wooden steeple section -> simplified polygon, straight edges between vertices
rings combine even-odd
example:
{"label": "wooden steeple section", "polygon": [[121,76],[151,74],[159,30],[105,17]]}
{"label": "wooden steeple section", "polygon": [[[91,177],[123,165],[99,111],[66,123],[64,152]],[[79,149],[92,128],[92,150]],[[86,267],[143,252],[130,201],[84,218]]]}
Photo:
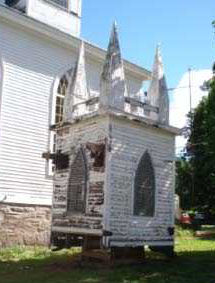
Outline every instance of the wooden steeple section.
{"label": "wooden steeple section", "polygon": [[[132,90],[132,84],[136,80],[134,72],[129,80],[129,95],[128,95],[116,24],[114,22],[100,81],[100,93],[92,97],[88,96],[85,66],[84,45],[81,45],[79,58],[71,78],[69,90],[65,99],[63,123],[56,126],[56,146],[58,153],[54,177],[54,192],[52,212],[52,227],[51,231],[52,245],[59,247],[81,245],[84,251],[95,250],[111,251],[111,257],[142,258],[145,245],[158,249],[161,247],[173,254],[174,236],[174,151],[175,137],[178,133],[178,129],[168,126],[168,97],[162,62],[158,48],[156,52],[153,74],[150,90],[151,104],[140,100]],[[130,111],[128,105],[139,111]],[[150,113],[148,117],[144,116],[144,110]],[[89,106],[95,105],[95,109],[91,110]],[[136,92],[140,90],[141,84]]]}
{"label": "wooden steeple section", "polygon": [[116,23],[114,23],[112,29],[105,61],[101,77],[100,90],[100,108],[106,108],[113,107],[124,111],[124,104],[125,96],[127,92],[127,87],[126,87],[124,70],[123,63],[121,55],[119,40],[117,28]]}
{"label": "wooden steeple section", "polygon": [[74,70],[70,78],[70,80],[68,90],[65,99],[64,104],[64,108],[63,121],[66,122],[71,122],[75,116],[77,116],[80,112],[84,112],[83,106],[84,108],[83,102],[87,100],[89,95],[88,94],[86,75],[85,62],[85,51],[84,44],[82,41],[81,45],[78,59],[75,66]]}
{"label": "wooden steeple section", "polygon": [[152,80],[149,89],[148,94],[150,102],[151,105],[158,108],[159,109],[158,116],[158,122],[161,124],[168,125],[169,123],[169,103],[168,92],[165,75],[164,74],[164,70],[163,65],[162,58],[159,45],[158,47],[157,45],[156,51],[153,68],[152,73]]}

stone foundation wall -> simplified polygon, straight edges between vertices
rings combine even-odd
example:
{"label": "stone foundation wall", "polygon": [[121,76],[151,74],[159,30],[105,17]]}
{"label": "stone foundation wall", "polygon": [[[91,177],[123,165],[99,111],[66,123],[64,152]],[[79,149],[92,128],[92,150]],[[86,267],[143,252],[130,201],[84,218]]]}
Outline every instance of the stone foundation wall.
{"label": "stone foundation wall", "polygon": [[15,245],[48,245],[50,241],[51,215],[51,207],[37,206],[24,205],[10,204],[4,204],[0,203],[0,247],[3,247]]}

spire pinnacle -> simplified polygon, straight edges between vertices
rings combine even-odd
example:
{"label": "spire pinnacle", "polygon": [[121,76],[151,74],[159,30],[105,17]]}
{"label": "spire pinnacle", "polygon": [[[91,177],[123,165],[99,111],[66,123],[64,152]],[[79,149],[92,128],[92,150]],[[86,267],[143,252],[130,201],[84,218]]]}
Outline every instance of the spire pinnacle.
{"label": "spire pinnacle", "polygon": [[158,42],[156,48],[156,54],[158,57],[161,56],[161,44],[162,43]]}
{"label": "spire pinnacle", "polygon": [[85,63],[85,50],[84,43],[82,40],[80,47],[79,56],[71,76],[70,75],[70,80],[67,94],[66,94],[64,102],[64,111],[63,120],[67,122],[69,122],[74,116],[74,107],[75,105],[88,99],[88,92],[86,76]]}
{"label": "spire pinnacle", "polygon": [[159,109],[158,119],[160,123],[164,124],[168,124],[169,122],[169,104],[168,91],[165,77],[164,72],[161,53],[160,49],[160,45],[157,45],[156,50],[155,56],[152,73],[152,80],[149,89],[148,93],[150,102],[152,106],[158,107]]}
{"label": "spire pinnacle", "polygon": [[158,63],[159,61],[162,65],[161,47],[161,43],[158,43],[156,47],[155,60],[156,62],[156,59]]}
{"label": "spire pinnacle", "polygon": [[124,110],[124,97],[127,89],[126,87],[124,71],[123,62],[121,55],[121,53],[118,35],[117,27],[116,22],[114,22],[112,28],[111,34],[107,51],[106,56],[105,62],[103,67],[103,71],[101,76],[100,91],[100,106],[105,108],[112,107]]}

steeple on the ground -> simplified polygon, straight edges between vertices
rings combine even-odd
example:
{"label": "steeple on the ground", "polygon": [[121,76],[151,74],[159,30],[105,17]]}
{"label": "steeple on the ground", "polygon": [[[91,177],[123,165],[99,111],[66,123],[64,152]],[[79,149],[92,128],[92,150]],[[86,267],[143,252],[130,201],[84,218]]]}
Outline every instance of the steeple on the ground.
{"label": "steeple on the ground", "polygon": [[111,34],[107,52],[103,70],[101,77],[100,90],[100,107],[105,108],[112,107],[124,110],[124,97],[127,91],[127,87],[126,87],[124,70],[123,63],[121,55],[120,47],[116,22],[114,22]]}

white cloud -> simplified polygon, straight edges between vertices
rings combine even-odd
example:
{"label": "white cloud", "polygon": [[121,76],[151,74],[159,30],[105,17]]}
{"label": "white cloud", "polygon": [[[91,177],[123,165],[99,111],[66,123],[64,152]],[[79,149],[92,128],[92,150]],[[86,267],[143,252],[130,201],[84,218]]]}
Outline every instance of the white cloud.
{"label": "white cloud", "polygon": [[[189,77],[189,72],[186,72],[182,77],[177,87],[173,92],[171,97],[170,108],[170,124],[174,126],[179,128],[183,128],[186,124],[187,119],[186,115],[190,112],[190,100]],[[192,70],[190,74],[191,82],[191,90],[192,104],[192,108],[194,108],[198,105],[202,98],[204,96],[208,94],[207,92],[201,90],[200,87],[205,81],[209,80],[212,76],[212,70]],[[179,154],[184,147],[186,143],[186,139],[183,137],[176,137],[176,153]]]}

